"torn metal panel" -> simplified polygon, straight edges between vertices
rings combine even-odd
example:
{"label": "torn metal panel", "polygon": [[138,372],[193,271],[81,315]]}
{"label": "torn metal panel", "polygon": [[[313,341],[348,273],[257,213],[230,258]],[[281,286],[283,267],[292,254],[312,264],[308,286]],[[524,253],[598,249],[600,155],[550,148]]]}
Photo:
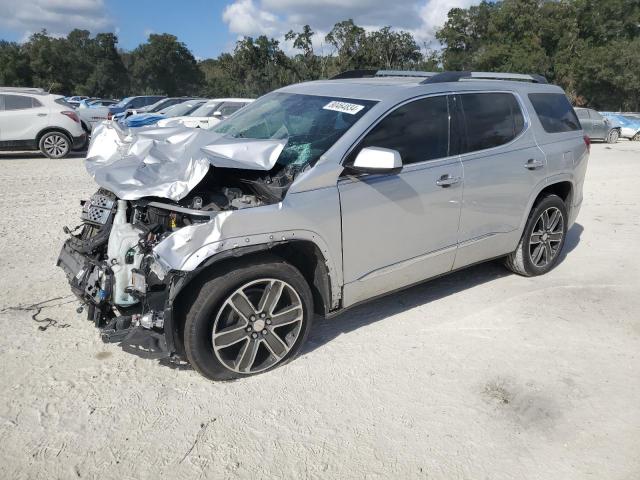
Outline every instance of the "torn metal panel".
{"label": "torn metal panel", "polygon": [[287,142],[287,139],[263,140],[230,138],[208,130],[194,129],[182,126],[141,129],[134,133],[121,129],[115,122],[106,122],[95,128],[85,163],[87,170],[99,185],[115,193],[120,199],[133,200],[149,196],[162,197],[177,201],[185,197],[204,177],[211,165],[218,167],[268,171],[272,169]]}

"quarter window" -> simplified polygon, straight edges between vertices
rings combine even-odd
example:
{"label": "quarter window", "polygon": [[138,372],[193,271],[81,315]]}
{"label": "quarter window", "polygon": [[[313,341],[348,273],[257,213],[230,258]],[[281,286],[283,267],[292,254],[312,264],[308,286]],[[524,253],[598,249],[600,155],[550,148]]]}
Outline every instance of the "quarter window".
{"label": "quarter window", "polygon": [[[581,126],[576,114],[570,104],[565,95],[561,93],[532,93],[528,95],[531,102],[545,131],[549,133],[557,133],[580,130]],[[587,118],[586,114],[585,116],[580,118]]]}
{"label": "quarter window", "polygon": [[396,150],[400,152],[403,164],[409,164],[449,156],[449,116],[446,96],[437,96],[414,101],[396,109],[375,126],[363,140],[358,151],[365,147],[380,147]]}
{"label": "quarter window", "polygon": [[462,102],[467,138],[466,146],[463,146],[462,153],[482,150],[499,146],[508,143],[521,133],[524,127],[524,118],[518,102],[511,93],[475,93],[473,94],[464,94],[459,96]]}

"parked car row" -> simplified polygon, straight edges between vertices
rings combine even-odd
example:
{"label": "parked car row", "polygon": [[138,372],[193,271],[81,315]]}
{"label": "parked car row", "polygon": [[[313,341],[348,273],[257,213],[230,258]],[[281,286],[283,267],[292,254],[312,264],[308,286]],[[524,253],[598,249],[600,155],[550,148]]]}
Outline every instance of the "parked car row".
{"label": "parked car row", "polygon": [[0,150],[39,150],[49,158],[63,158],[73,151],[85,147],[93,128],[102,121],[112,120],[124,128],[137,128],[156,125],[160,127],[182,125],[193,128],[211,128],[254,100],[237,98],[207,99],[187,97],[141,96],[128,97],[122,100],[92,98],[76,96],[68,97],[52,94],[38,88],[0,87]]}

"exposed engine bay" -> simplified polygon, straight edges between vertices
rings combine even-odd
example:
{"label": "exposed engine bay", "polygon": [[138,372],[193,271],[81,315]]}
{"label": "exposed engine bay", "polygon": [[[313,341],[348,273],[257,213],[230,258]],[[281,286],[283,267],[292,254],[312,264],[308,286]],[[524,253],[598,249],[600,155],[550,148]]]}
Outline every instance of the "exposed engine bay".
{"label": "exposed engine bay", "polygon": [[250,208],[280,202],[298,172],[294,167],[284,167],[275,173],[237,169],[211,168],[199,184],[178,202],[156,197],[146,197],[135,200],[123,200],[104,188],[100,189],[88,200],[82,202],[81,224],[73,230],[65,229],[71,235],[62,248],[57,264],[65,271],[74,293],[88,309],[88,316],[102,331],[103,340],[111,342],[125,342],[134,338],[138,328],[146,329],[144,340],[149,355],[163,355],[169,351],[162,334],[172,286],[181,273],[167,271],[154,255],[153,248],[173,233],[184,227],[209,222],[222,212]]}

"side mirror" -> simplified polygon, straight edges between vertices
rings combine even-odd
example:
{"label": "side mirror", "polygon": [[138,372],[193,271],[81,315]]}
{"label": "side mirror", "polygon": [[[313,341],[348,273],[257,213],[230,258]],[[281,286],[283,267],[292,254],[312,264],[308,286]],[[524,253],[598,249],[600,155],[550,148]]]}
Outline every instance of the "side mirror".
{"label": "side mirror", "polygon": [[396,150],[379,147],[364,147],[358,154],[354,162],[350,167],[351,170],[358,173],[385,174],[392,174],[401,172],[403,165],[400,153]]}

